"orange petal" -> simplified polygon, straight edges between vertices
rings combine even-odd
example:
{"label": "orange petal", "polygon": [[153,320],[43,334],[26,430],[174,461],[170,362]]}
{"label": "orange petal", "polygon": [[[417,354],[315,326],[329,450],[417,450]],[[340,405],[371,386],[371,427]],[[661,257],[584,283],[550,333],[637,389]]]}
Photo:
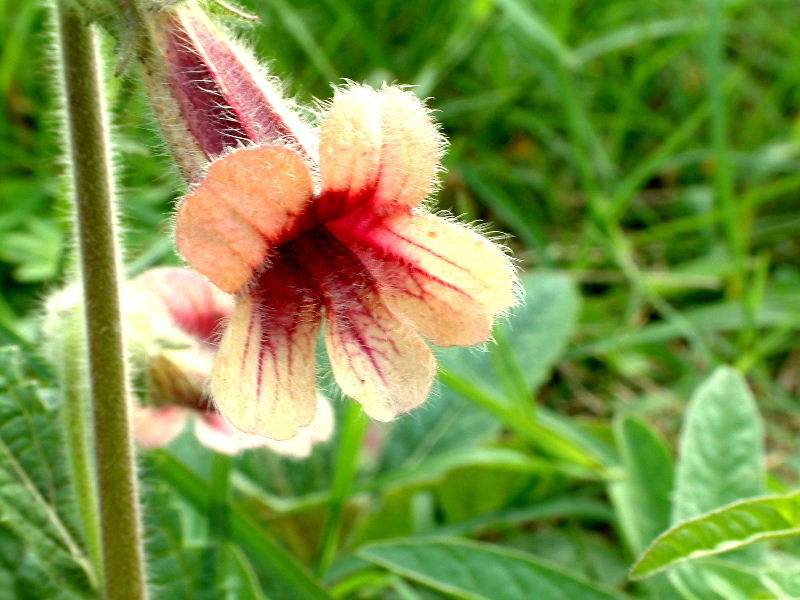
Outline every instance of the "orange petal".
{"label": "orange petal", "polygon": [[327,319],[326,344],[335,379],[345,394],[358,401],[369,416],[380,421],[389,421],[399,414],[411,410],[427,399],[436,370],[436,362],[429,348],[410,326],[401,321],[382,303],[379,295],[369,290],[352,290],[351,296],[328,308]]}
{"label": "orange petal", "polygon": [[298,153],[286,147],[270,146],[257,146],[239,149],[212,163],[204,181],[183,200],[177,215],[176,234],[178,249],[187,261],[222,290],[232,294],[239,291],[265,261],[272,247],[291,237],[294,226],[313,193],[313,184],[307,165]]}
{"label": "orange petal", "polygon": [[275,265],[260,276],[251,292],[239,295],[231,318],[219,347],[212,374],[210,385],[214,402],[223,416],[240,431],[280,440],[291,438],[300,428],[309,424],[315,412],[316,343],[321,319],[319,306],[309,294],[299,275],[282,265]]}
{"label": "orange petal", "polygon": [[373,222],[356,215],[330,223],[326,226],[356,254],[380,285],[383,300],[392,311],[410,321],[431,341],[439,345],[472,345],[489,339],[494,318],[514,303],[515,274],[512,264],[500,247],[466,226],[428,213],[421,212],[400,215]]}
{"label": "orange petal", "polygon": [[354,86],[339,91],[330,106],[321,129],[320,166],[324,194],[320,201],[320,209],[330,218],[343,215],[368,201],[381,212],[399,207],[413,207],[422,202],[431,191],[435,183],[443,146],[443,140],[424,105],[411,93],[396,87],[387,87],[379,91],[365,86]]}

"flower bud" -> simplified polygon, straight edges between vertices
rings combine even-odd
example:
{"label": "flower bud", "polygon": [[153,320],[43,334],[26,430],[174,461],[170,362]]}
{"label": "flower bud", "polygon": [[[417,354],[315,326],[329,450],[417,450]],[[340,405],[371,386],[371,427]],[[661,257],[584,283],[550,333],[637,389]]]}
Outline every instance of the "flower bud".
{"label": "flower bud", "polygon": [[289,144],[308,156],[315,156],[313,132],[294,111],[293,105],[283,96],[274,78],[268,77],[249,52],[214,24],[198,6],[191,1],[172,6],[164,5],[148,14],[148,25],[152,43],[144,60],[148,90],[164,133],[188,182],[198,183],[208,162],[233,148],[251,143],[262,144]]}

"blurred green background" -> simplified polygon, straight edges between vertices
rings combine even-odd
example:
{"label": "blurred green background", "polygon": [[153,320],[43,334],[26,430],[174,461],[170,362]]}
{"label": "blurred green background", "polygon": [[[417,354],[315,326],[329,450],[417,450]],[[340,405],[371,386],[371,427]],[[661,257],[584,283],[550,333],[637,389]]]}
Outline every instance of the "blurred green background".
{"label": "blurred green background", "polygon": [[[300,101],[331,97],[331,85],[345,78],[377,84],[383,81],[414,84],[436,111],[451,142],[439,205],[512,234],[511,245],[525,266],[568,271],[580,284],[585,301],[580,327],[560,372],[569,374],[550,400],[602,413],[614,402],[659,393],[662,384],[694,379],[697,366],[718,360],[744,364],[777,397],[796,389],[798,356],[792,353],[800,288],[797,233],[800,228],[800,143],[797,116],[800,103],[800,47],[794,25],[800,23],[800,6],[792,0],[712,3],[681,1],[536,2],[521,0],[472,0],[424,2],[276,0],[246,3],[262,24],[239,28]],[[0,164],[0,330],[6,339],[32,336],[29,317],[44,291],[63,275],[68,241],[58,155],[65,138],[54,131],[57,98],[48,80],[53,69],[46,52],[51,44],[40,3],[2,1]],[[168,241],[169,213],[180,182],[164,170],[164,152],[136,80],[131,76],[112,87],[128,261],[133,271],[175,260]],[[758,335],[766,327],[775,327],[771,336]]]}
{"label": "blurred green background", "polygon": [[[772,490],[797,483],[796,431],[800,388],[800,4],[795,0],[266,0],[241,3],[261,18],[260,25],[242,25],[231,17],[221,17],[250,41],[299,102],[331,97],[331,85],[345,80],[415,84],[418,95],[428,99],[451,142],[438,205],[470,219],[490,220],[494,229],[509,233],[510,244],[530,278],[545,281],[530,318],[549,314],[550,302],[563,302],[563,282],[575,283],[575,324],[563,325],[569,343],[542,360],[554,370],[538,374],[537,355],[524,355],[517,370],[534,374],[537,405],[569,418],[544,428],[564,432],[571,422],[610,444],[614,414],[636,414],[675,445],[682,412],[693,389],[719,364],[735,365],[747,376],[767,421],[767,463],[773,472]],[[48,291],[63,281],[70,235],[59,154],[66,140],[58,132],[58,99],[50,82],[52,45],[41,3],[0,0],[0,343],[35,344],[35,312]],[[128,268],[131,275],[158,264],[179,264],[170,244],[170,214],[182,186],[173,170],[165,170],[165,150],[135,76],[110,82]],[[582,574],[616,585],[624,580],[625,559],[605,563],[604,501],[600,483],[567,477],[557,487],[583,497],[603,499],[583,539],[577,516],[537,532],[543,536],[521,546],[548,555],[548,537],[566,536],[577,550],[592,556]],[[446,493],[438,499],[451,520],[480,515],[480,505],[459,513]],[[401,463],[387,454],[378,470]]]}

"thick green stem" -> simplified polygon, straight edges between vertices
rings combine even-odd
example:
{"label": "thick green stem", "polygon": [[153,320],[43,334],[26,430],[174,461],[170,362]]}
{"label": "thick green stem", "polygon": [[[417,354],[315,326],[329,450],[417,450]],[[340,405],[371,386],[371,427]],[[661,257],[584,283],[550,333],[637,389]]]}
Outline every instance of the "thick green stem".
{"label": "thick green stem", "polygon": [[72,172],[76,202],[78,240],[84,290],[90,388],[91,392],[102,542],[104,595],[107,600],[141,600],[147,597],[137,487],[134,450],[132,441],[126,359],[124,351],[119,294],[119,263],[109,148],[94,33],[67,0],[57,2],[59,33],[66,101]]}

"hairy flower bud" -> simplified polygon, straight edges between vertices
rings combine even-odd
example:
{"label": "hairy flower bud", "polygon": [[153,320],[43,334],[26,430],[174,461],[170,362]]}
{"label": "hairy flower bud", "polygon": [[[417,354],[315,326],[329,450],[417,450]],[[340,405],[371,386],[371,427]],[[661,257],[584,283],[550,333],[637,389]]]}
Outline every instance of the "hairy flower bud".
{"label": "hairy flower bud", "polygon": [[146,80],[156,113],[185,178],[192,184],[199,181],[209,161],[234,148],[251,143],[289,145],[309,156],[315,156],[313,132],[294,111],[293,104],[284,97],[276,80],[267,76],[249,52],[213,23],[201,9],[191,1],[173,6],[165,5],[148,14],[148,25],[152,43],[145,59]]}

